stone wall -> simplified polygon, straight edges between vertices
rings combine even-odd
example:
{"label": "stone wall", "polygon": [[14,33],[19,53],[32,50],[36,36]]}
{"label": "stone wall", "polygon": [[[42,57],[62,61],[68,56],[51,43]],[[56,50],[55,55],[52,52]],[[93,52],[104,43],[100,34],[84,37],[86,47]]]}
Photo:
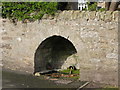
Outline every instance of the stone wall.
{"label": "stone wall", "polygon": [[59,13],[58,14],[57,12],[55,16],[50,16],[46,15],[39,21],[31,22],[27,21],[26,23],[18,22],[16,24],[7,19],[2,19],[0,20],[1,24],[1,30],[0,32],[2,36],[1,39],[2,44],[0,46],[2,49],[2,56],[3,64],[4,65],[0,64],[3,68],[10,69],[12,70],[25,72],[32,73],[34,72],[34,57],[36,50],[42,41],[54,35],[61,36],[72,42],[72,43],[75,47],[77,51],[77,57],[76,57],[78,62],[77,67],[81,68],[80,69],[80,80],[99,82],[104,83],[116,85],[118,84],[118,15],[119,11],[111,12],[108,11],[104,12],[98,12],[92,11],[94,12],[82,11],[64,11]]}

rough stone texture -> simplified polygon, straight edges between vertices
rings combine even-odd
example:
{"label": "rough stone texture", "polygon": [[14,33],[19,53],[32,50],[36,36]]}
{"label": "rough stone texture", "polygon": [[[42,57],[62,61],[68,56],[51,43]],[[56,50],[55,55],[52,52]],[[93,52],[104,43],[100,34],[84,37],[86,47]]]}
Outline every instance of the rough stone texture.
{"label": "rough stone texture", "polygon": [[80,64],[76,65],[80,68],[80,80],[91,81],[99,82],[104,83],[116,85],[118,84],[118,17],[119,13],[118,11],[112,12],[88,12],[82,11],[84,12],[78,11],[64,11],[60,13],[57,13],[55,17],[50,18],[47,14],[42,20],[24,24],[21,22],[17,22],[17,25],[16,25],[12,23],[7,19],[0,19],[1,25],[0,24],[1,29],[0,34],[1,32],[2,36],[0,40],[2,43],[0,46],[2,48],[2,52],[3,68],[6,68],[18,71],[34,72],[34,57],[36,50],[42,41],[51,36],[56,35],[61,36],[67,39],[72,42],[72,43],[75,47],[77,51],[78,59],[78,63]]}
{"label": "rough stone texture", "polygon": [[77,68],[75,69],[80,69],[79,65],[80,67],[79,56],[76,54],[72,54],[74,55],[69,56],[65,61],[61,67],[61,69],[66,69],[70,66],[75,66]]}

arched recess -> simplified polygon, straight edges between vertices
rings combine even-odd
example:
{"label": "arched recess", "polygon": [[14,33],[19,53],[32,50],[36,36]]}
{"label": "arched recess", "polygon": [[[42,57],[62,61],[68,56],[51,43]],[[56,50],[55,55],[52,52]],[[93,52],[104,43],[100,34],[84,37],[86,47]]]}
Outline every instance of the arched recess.
{"label": "arched recess", "polygon": [[68,57],[72,55],[73,54],[77,53],[77,51],[72,43],[72,42],[67,39],[63,37],[54,35],[55,36],[52,36],[48,38],[47,38],[43,41],[41,43],[36,50],[34,58],[34,72],[38,72],[44,70],[59,69],[60,69],[62,65],[67,58]]}

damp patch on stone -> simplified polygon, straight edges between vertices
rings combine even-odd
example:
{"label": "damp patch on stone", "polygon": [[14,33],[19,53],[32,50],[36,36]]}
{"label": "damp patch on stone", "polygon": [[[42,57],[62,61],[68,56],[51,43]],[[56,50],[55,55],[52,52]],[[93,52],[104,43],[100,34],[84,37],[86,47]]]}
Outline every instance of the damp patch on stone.
{"label": "damp patch on stone", "polygon": [[70,80],[57,80],[59,81],[55,81],[55,83],[60,84],[68,84],[73,82]]}

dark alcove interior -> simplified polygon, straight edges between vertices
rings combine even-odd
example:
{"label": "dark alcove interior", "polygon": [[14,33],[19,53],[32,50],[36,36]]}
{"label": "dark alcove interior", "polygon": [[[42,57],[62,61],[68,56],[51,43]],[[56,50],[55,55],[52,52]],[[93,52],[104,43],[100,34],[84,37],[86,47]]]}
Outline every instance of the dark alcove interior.
{"label": "dark alcove interior", "polygon": [[62,65],[67,58],[68,57],[72,55],[73,54],[77,53],[77,52],[73,44],[67,39],[63,37],[54,35],[54,36],[48,38],[43,41],[42,42],[38,47],[35,53],[34,62],[34,72],[39,72],[45,70],[47,70],[60,69]]}

